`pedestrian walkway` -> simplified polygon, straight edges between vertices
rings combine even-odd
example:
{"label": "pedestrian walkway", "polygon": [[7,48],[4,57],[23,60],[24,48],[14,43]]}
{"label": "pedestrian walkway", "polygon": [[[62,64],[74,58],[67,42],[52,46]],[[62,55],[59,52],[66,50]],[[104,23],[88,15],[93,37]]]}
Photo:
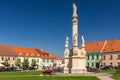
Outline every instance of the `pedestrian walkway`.
{"label": "pedestrian walkway", "polygon": [[97,73],[95,76],[101,80],[114,80],[112,77],[111,79],[112,75],[113,74],[108,73]]}
{"label": "pedestrian walkway", "polygon": [[95,76],[101,80],[113,80],[115,79],[108,77],[110,76]]}
{"label": "pedestrian walkway", "polygon": [[69,74],[57,73],[52,75],[55,76],[95,76],[101,80],[114,80],[112,77],[111,79],[112,75],[113,74],[107,73],[99,73],[87,72],[89,73],[81,74]]}

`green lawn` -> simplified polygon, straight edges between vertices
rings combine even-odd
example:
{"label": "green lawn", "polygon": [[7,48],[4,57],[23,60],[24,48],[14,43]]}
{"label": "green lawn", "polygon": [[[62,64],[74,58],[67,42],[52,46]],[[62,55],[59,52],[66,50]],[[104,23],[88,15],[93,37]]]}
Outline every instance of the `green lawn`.
{"label": "green lawn", "polygon": [[0,77],[0,80],[100,80],[95,77],[56,77],[58,76],[52,77],[49,76],[45,77],[33,76],[30,76],[26,77]]}
{"label": "green lawn", "polygon": [[[116,72],[118,70],[101,70],[98,72],[104,72],[111,73],[112,74]],[[112,77],[116,80],[120,80],[120,76],[114,76]]]}
{"label": "green lawn", "polygon": [[101,70],[98,72],[104,72],[111,73],[115,73],[117,71],[115,70]]}
{"label": "green lawn", "polygon": [[41,73],[41,71],[27,71],[25,72],[0,72],[0,80],[99,80],[99,79],[93,76],[68,76],[70,77],[64,76],[66,77],[58,76],[43,76],[43,77],[38,75],[42,74]]}
{"label": "green lawn", "polygon": [[113,78],[116,80],[120,80],[120,76],[114,76]]}
{"label": "green lawn", "polygon": [[42,73],[41,71],[23,71],[21,72],[0,72],[0,77],[3,76],[1,77],[8,76],[20,76],[33,75],[38,75]]}
{"label": "green lawn", "polygon": [[114,76],[112,77],[116,80],[120,80],[120,76]]}

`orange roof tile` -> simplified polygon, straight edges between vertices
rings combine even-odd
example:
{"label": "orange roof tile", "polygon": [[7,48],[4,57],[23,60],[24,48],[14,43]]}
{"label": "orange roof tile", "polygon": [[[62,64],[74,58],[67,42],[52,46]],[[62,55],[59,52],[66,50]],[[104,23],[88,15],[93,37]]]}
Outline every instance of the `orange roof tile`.
{"label": "orange roof tile", "polygon": [[87,53],[96,52],[100,52],[105,42],[106,41],[101,41],[103,42],[95,42],[89,43],[85,45],[86,47],[85,48],[87,52]]}
{"label": "orange roof tile", "polygon": [[17,47],[5,45],[0,45],[0,56],[17,56],[30,57],[37,57],[41,58],[52,59],[54,57],[54,59],[59,59],[61,58],[57,55],[52,56],[54,55],[52,55],[47,52],[44,51],[40,49],[31,48],[27,48]]}
{"label": "orange roof tile", "polygon": [[14,51],[13,52],[12,46],[4,45],[0,44],[0,56],[17,56]]}
{"label": "orange roof tile", "polygon": [[58,55],[54,54],[50,54],[51,58],[51,60],[62,60]]}
{"label": "orange roof tile", "polygon": [[111,41],[107,41],[106,45],[103,51],[104,52],[120,52],[120,40],[109,40]]}
{"label": "orange roof tile", "polygon": [[[120,52],[120,40],[110,40],[106,42],[106,45],[105,42],[105,41],[98,42],[94,42],[86,44],[86,49],[87,53],[96,52],[100,52],[102,48],[103,48],[103,52],[102,50],[103,53],[112,52]],[[103,45],[105,44],[105,46]],[[104,46],[104,49],[103,47]]]}
{"label": "orange roof tile", "polygon": [[21,56],[32,56],[37,57],[38,52],[34,49],[32,48],[23,48],[17,47],[13,47],[13,49],[18,56],[19,56],[19,53],[21,53]]}

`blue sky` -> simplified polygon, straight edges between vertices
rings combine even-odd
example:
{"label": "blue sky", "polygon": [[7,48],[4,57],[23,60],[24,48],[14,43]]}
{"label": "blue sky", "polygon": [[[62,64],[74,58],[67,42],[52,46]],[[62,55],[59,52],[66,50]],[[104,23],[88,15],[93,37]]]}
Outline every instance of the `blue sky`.
{"label": "blue sky", "polygon": [[35,48],[39,48],[44,50],[50,53],[57,54],[63,58],[63,54],[65,41],[66,36],[68,36],[70,40],[70,48],[71,46],[72,22],[72,3],[76,3],[77,7],[77,10],[79,18],[79,26],[78,24],[79,30],[79,45],[80,47],[81,39],[81,35],[84,35],[86,43],[92,42],[95,41],[109,40],[116,39],[120,39],[120,0],[0,0],[0,44],[4,44],[21,47]]}

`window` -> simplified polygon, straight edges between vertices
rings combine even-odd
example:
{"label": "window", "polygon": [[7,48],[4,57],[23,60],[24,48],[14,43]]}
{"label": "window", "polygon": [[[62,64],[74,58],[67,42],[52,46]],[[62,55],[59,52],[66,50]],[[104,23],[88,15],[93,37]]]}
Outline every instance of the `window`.
{"label": "window", "polygon": [[49,62],[49,59],[47,59],[47,62]]}
{"label": "window", "polygon": [[100,56],[96,55],[97,59],[99,59],[99,57]]}
{"label": "window", "polygon": [[37,52],[37,56],[40,56],[39,52],[38,54]]}
{"label": "window", "polygon": [[118,59],[120,59],[120,55],[118,55]]}
{"label": "window", "polygon": [[92,66],[93,68],[94,64],[92,61]]}
{"label": "window", "polygon": [[35,59],[31,59],[31,62],[35,61],[33,60]]}
{"label": "window", "polygon": [[43,59],[43,62],[45,62],[45,59]]}
{"label": "window", "polygon": [[112,67],[112,62],[110,64]]}
{"label": "window", "polygon": [[8,57],[9,62],[10,61],[10,57]]}
{"label": "window", "polygon": [[34,56],[33,52],[31,55],[32,56]]}
{"label": "window", "polygon": [[13,62],[15,59],[15,57],[13,57]]}
{"label": "window", "polygon": [[26,56],[29,56],[29,53],[26,53]]}
{"label": "window", "polygon": [[103,60],[107,59],[106,58],[105,54],[104,56],[103,54]]}
{"label": "window", "polygon": [[118,62],[118,66],[120,66],[120,62]]}
{"label": "window", "polygon": [[87,57],[88,61],[89,59],[89,54]]}
{"label": "window", "polygon": [[39,63],[39,59],[37,59],[37,63]]}
{"label": "window", "polygon": [[89,67],[89,61],[87,64],[87,67]]}
{"label": "window", "polygon": [[22,54],[22,52],[19,52],[18,55],[21,56]]}
{"label": "window", "polygon": [[2,60],[4,60],[4,57],[2,55]]}
{"label": "window", "polygon": [[104,62],[103,65],[106,65]]}
{"label": "window", "polygon": [[110,60],[114,59],[113,58],[112,54],[111,56],[110,54]]}
{"label": "window", "polygon": [[94,60],[94,55],[92,55],[92,60]]}

